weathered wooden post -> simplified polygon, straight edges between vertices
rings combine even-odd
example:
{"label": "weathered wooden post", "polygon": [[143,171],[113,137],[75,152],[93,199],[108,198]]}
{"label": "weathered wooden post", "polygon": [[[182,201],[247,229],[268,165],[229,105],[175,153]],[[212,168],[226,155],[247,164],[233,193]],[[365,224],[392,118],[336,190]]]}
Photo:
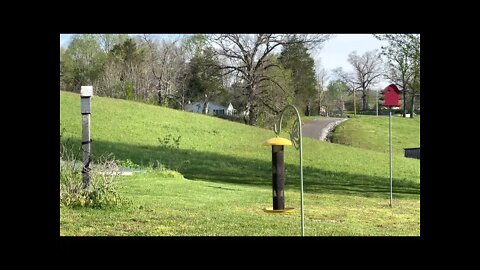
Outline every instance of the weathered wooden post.
{"label": "weathered wooden post", "polygon": [[82,139],[83,161],[83,167],[82,171],[83,179],[83,189],[88,188],[90,180],[91,160],[91,150],[90,127],[91,101],[91,99],[93,92],[93,86],[81,86],[81,94],[80,92],[81,100],[82,127]]}

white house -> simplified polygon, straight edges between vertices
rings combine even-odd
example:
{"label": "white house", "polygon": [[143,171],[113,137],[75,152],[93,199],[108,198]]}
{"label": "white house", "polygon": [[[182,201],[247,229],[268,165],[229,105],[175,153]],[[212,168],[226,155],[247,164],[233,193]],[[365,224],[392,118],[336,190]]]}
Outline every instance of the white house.
{"label": "white house", "polygon": [[[211,102],[207,102],[207,113],[213,115],[233,115],[236,111],[231,103],[230,102],[228,106],[225,106]],[[184,106],[185,110],[185,111],[197,113],[202,113],[204,102],[192,102]]]}

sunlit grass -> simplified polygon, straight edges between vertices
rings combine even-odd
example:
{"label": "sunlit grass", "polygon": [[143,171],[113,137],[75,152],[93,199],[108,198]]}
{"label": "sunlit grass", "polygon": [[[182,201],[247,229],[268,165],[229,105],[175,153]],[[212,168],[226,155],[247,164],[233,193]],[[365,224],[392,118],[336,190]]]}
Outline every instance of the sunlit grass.
{"label": "sunlit grass", "polygon": [[[385,153],[389,153],[389,116],[368,116],[358,115],[346,121],[337,126],[332,137],[332,142],[338,143]],[[420,117],[418,116],[412,119],[395,116],[392,116],[392,152],[396,155],[404,156],[404,148],[420,147]]]}
{"label": "sunlit grass", "polygon": [[[273,131],[222,120],[215,117],[183,112],[141,103],[98,97],[92,99],[92,149],[94,160],[104,153],[113,153],[118,159],[129,160],[145,167],[156,164],[180,172],[184,177],[159,171],[123,176],[120,181],[122,195],[131,199],[132,206],[114,210],[61,208],[60,235],[299,235],[300,213],[276,215],[263,212],[262,208],[271,207],[271,148],[261,145],[263,141],[274,136]],[[398,156],[394,156],[394,208],[388,208],[389,184],[389,154],[305,138],[303,147],[306,230],[306,235],[419,235],[420,175],[419,161]],[[81,135],[80,98],[78,94],[61,92],[60,119],[62,132],[61,142],[80,148]],[[291,146],[285,149],[286,173],[286,194],[287,206],[299,209],[299,152]],[[172,141],[163,144],[158,141],[168,137],[179,138],[178,149]],[[288,138],[288,134],[281,135]]]}

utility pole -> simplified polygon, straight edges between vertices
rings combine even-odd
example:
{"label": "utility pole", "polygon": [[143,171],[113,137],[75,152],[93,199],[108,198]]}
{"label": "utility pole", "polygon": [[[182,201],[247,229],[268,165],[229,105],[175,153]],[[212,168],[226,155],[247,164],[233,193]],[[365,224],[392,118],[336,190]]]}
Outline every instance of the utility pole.
{"label": "utility pole", "polygon": [[356,116],[356,103],[355,88],[353,91],[353,96],[354,110],[354,116]]}

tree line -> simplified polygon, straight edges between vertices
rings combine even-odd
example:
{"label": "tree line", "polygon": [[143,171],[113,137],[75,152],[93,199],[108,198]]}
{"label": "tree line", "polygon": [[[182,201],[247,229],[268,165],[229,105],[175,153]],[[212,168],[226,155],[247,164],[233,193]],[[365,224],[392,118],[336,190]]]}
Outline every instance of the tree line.
{"label": "tree line", "polygon": [[[79,92],[81,85],[94,85],[95,95],[140,101],[182,110],[189,102],[198,101],[204,103],[203,112],[206,113],[208,102],[232,104],[246,123],[250,125],[263,125],[275,117],[286,104],[293,103],[307,115],[318,115],[325,111],[339,109],[343,110],[348,99],[357,92],[361,93],[363,105],[361,110],[368,110],[367,97],[371,87],[380,76],[387,76],[393,82],[397,83],[406,95],[419,93],[419,62],[417,73],[414,59],[416,54],[405,54],[406,62],[398,63],[396,53],[401,50],[389,45],[380,52],[373,51],[359,57],[354,51],[348,59],[354,68],[354,73],[347,73],[338,68],[331,74],[334,78],[328,86],[324,85],[329,74],[323,69],[316,69],[314,60],[311,56],[311,51],[322,46],[333,35],[311,34],[200,34],[179,36],[175,38],[160,40],[151,35],[137,35],[133,37],[126,34],[83,34],[73,36],[67,48],[60,47],[60,90]],[[380,35],[376,38],[388,40],[392,44],[401,43],[396,35]],[[380,56],[386,56],[388,69],[383,68]]]}

